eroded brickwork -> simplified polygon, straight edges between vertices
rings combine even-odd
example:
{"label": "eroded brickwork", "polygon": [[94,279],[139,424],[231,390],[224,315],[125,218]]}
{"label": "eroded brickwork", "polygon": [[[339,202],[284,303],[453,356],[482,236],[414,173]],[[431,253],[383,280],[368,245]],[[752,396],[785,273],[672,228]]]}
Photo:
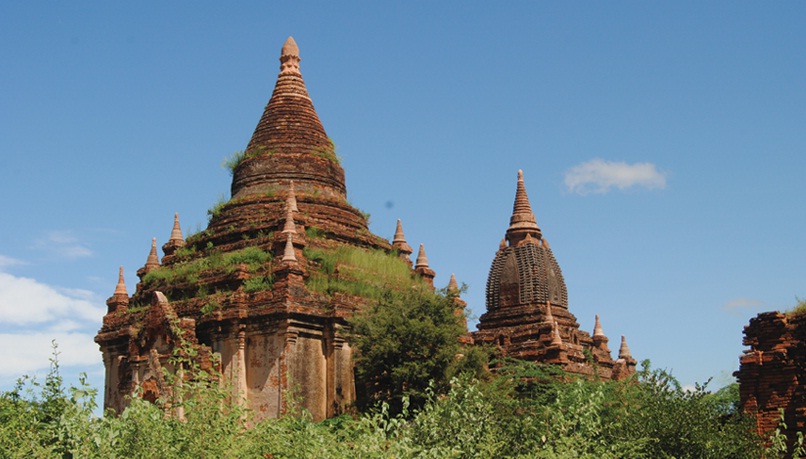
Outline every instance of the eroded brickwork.
{"label": "eroded brickwork", "polygon": [[795,432],[806,430],[806,358],[806,314],[786,314],[778,312],[768,312],[757,315],[745,326],[743,344],[750,347],[740,359],[740,369],[734,374],[737,378],[740,386],[741,407],[746,411],[755,415],[759,434],[765,437],[778,426],[780,418],[779,410],[783,410],[789,439],[795,438]]}

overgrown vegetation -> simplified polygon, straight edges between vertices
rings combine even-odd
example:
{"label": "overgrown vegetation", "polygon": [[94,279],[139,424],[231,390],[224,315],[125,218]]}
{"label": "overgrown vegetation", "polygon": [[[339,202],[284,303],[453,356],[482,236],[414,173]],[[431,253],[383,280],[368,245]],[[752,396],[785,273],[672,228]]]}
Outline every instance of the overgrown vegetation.
{"label": "overgrown vegetation", "polygon": [[[162,266],[148,272],[143,279],[144,284],[149,287],[166,288],[178,285],[198,284],[201,272],[220,270],[231,275],[241,264],[246,265],[247,270],[251,273],[255,273],[272,261],[272,254],[257,247],[251,246],[238,250],[222,254],[213,252],[204,257],[190,259],[166,266]],[[267,290],[271,288],[271,277],[260,276],[245,280],[245,290],[248,282],[249,291]],[[195,253],[195,249],[189,249],[180,256],[185,257]],[[177,258],[181,254],[178,249]],[[200,290],[205,286],[199,286]]]}
{"label": "overgrown vegetation", "polygon": [[444,396],[428,389],[423,407],[392,414],[384,402],[361,415],[340,417],[315,424],[305,412],[290,405],[284,418],[264,420],[247,429],[252,414],[238,403],[230,387],[220,384],[217,376],[182,360],[185,378],[180,386],[175,378],[168,381],[182,389],[154,404],[135,398],[120,416],[94,417],[96,391],[80,380],[77,387],[64,388],[55,359],[44,384],[25,378],[13,390],[0,394],[0,457],[7,458],[233,458],[593,458],[725,458],[738,459],[790,457],[780,433],[766,450],[752,432],[749,420],[735,412],[726,413],[714,407],[731,405],[731,391],[708,392],[703,386],[693,391],[683,391],[668,373],[644,367],[634,380],[623,382],[603,382],[580,380],[564,383],[550,376],[524,392],[521,370],[535,375],[545,368],[525,365],[504,368],[501,375],[486,382],[464,375],[452,379]]}
{"label": "overgrown vegetation", "polygon": [[[316,423],[287,393],[285,416],[253,423],[253,415],[219,372],[201,369],[195,362],[193,347],[182,341],[182,330],[174,328],[180,342],[169,367],[182,370],[163,375],[171,392],[151,404],[135,396],[122,414],[96,417],[95,390],[80,379],[77,386],[64,387],[55,356],[44,383],[23,377],[13,390],[0,393],[0,458],[311,458],[446,458],[729,459],[759,459],[801,457],[803,436],[794,439],[795,451],[789,451],[787,439],[779,428],[765,443],[754,434],[754,421],[738,410],[738,391],[735,384],[711,393],[704,384],[687,391],[667,371],[651,369],[648,362],[628,381],[599,381],[573,377],[554,367],[515,361],[494,362],[495,373],[483,371],[486,361],[479,348],[463,348],[457,339],[462,330],[454,310],[453,293],[422,288],[422,282],[392,281],[399,273],[387,254],[342,249],[318,253],[318,269],[332,277],[350,268],[359,273],[368,266],[378,270],[388,286],[353,319],[358,379],[367,382],[358,413]],[[228,263],[258,264],[268,261],[266,253],[239,250],[228,255]],[[369,284],[373,276],[354,274],[351,281]]]}
{"label": "overgrown vegetation", "polygon": [[242,151],[235,151],[232,155],[225,157],[222,163],[222,167],[226,168],[229,171],[230,175],[234,174],[234,169],[245,160],[259,156],[265,156],[274,154],[274,151],[260,146],[250,150]]}
{"label": "overgrown vegetation", "polygon": [[464,332],[464,324],[457,312],[451,296],[434,292],[429,288],[388,290],[379,298],[361,309],[351,320],[353,328],[351,340],[356,350],[355,361],[358,396],[357,407],[364,410],[382,401],[388,403],[393,414],[404,411],[404,400],[417,410],[424,405],[429,393],[443,394],[447,392],[450,378],[466,371],[476,376],[482,373],[487,361],[483,348],[462,346],[459,339]]}
{"label": "overgrown vegetation", "polygon": [[373,299],[381,298],[388,290],[421,289],[425,288],[424,283],[412,278],[410,266],[401,259],[379,250],[370,250],[343,245],[333,249],[304,249],[304,255],[313,266],[306,284],[313,291],[326,294],[341,293]]}

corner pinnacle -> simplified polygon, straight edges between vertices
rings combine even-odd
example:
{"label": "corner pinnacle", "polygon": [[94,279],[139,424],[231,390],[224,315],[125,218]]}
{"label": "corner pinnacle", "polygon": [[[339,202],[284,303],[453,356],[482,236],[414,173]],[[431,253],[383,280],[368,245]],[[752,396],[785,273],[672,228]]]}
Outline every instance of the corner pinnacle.
{"label": "corner pinnacle", "polygon": [[595,315],[595,324],[593,333],[593,337],[603,337],[605,336],[601,325],[599,315],[597,315],[599,314]]}
{"label": "corner pinnacle", "polygon": [[428,260],[424,248],[424,244],[420,244],[418,255],[415,264],[415,269],[420,268],[429,268]]}
{"label": "corner pinnacle", "polygon": [[145,266],[146,272],[152,270],[150,269],[158,268],[160,265],[159,259],[157,253],[157,249],[156,238],[152,238],[152,242],[151,247]]}
{"label": "corner pinnacle", "polygon": [[619,359],[623,359],[627,360],[632,359],[631,353],[629,348],[626,342],[626,338],[623,334],[621,338],[621,343],[619,351]]}
{"label": "corner pinnacle", "polygon": [[119,278],[113,295],[118,295],[120,294],[128,296],[124,279],[124,273],[123,266],[120,266],[119,271]]}

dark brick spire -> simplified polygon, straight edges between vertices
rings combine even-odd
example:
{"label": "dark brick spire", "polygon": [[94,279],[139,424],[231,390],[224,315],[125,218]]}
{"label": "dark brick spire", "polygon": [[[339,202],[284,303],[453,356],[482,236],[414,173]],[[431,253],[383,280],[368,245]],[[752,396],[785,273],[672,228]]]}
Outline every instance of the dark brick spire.
{"label": "dark brick spire", "polygon": [[511,245],[515,245],[527,236],[531,236],[539,240],[542,236],[541,231],[536,222],[535,217],[528,199],[524,183],[523,171],[519,169],[515,200],[513,207],[513,213],[510,219],[510,225],[506,234],[507,239]]}
{"label": "dark brick spire", "polygon": [[343,170],[339,164],[333,146],[315,110],[300,72],[299,50],[293,38],[289,37],[282,48],[280,59],[281,65],[273,93],[243,154],[245,159],[233,170],[232,196],[236,197],[273,191],[287,188],[290,180],[294,180],[300,191],[309,192],[315,188],[327,195],[342,198],[347,197]]}
{"label": "dark brick spire", "polygon": [[247,152],[263,149],[277,153],[308,153],[314,150],[333,152],[332,146],[318,117],[300,72],[300,64],[299,50],[293,38],[289,37],[282,48],[280,60],[281,68],[273,93],[247,147]]}

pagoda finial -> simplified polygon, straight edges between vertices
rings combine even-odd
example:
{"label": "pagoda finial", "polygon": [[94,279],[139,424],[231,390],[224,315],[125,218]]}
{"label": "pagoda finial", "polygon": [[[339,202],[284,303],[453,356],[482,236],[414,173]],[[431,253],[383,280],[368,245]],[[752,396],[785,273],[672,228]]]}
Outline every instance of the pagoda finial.
{"label": "pagoda finial", "polygon": [[287,236],[284,253],[282,260],[284,262],[295,262],[297,261],[294,250],[293,243],[293,237],[290,232]]}
{"label": "pagoda finial", "polygon": [[120,266],[119,271],[119,278],[113,295],[120,295],[120,294],[128,296],[128,295],[124,279],[124,273],[123,266]]}
{"label": "pagoda finial", "polygon": [[415,269],[420,268],[429,268],[428,260],[425,251],[424,246],[421,242],[419,249],[418,255],[415,264]]}
{"label": "pagoda finial", "polygon": [[413,252],[412,248],[407,244],[403,230],[401,220],[397,219],[396,230],[393,239],[392,244],[398,251],[402,255],[406,258]]}
{"label": "pagoda finial", "polygon": [[157,247],[156,238],[152,238],[152,242],[151,247],[145,266],[146,272],[150,271],[152,269],[160,267],[159,259],[157,253]]}
{"label": "pagoda finial", "polygon": [[596,316],[595,314],[595,324],[593,333],[593,337],[604,337],[605,335],[602,328],[600,320],[598,313]]}
{"label": "pagoda finial", "polygon": [[454,273],[452,273],[450,279],[449,283],[447,288],[449,293],[458,293],[459,291],[459,287]]}
{"label": "pagoda finial", "polygon": [[289,189],[289,193],[287,201],[288,206],[290,207],[293,212],[298,212],[297,202],[295,194],[294,181],[290,179]]}
{"label": "pagoda finial", "polygon": [[631,353],[626,341],[625,335],[621,335],[621,343],[619,351],[619,359],[629,360],[632,359]]}
{"label": "pagoda finial", "polygon": [[519,169],[515,198],[512,215],[510,219],[510,225],[506,233],[506,237],[509,241],[510,245],[516,245],[528,235],[538,239],[542,238],[541,231],[536,222],[526,191],[524,183],[523,171]]}
{"label": "pagoda finial", "polygon": [[287,74],[300,74],[299,62],[300,63],[299,49],[293,37],[289,36],[282,48],[280,57],[281,67],[280,75]]}

